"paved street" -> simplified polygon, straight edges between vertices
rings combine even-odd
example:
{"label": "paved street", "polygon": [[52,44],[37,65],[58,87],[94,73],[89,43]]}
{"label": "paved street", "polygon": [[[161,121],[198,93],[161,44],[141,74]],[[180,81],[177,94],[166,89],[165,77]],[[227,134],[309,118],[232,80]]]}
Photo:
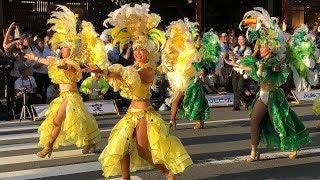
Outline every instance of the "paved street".
{"label": "paved street", "polygon": [[[178,126],[178,130],[171,132],[175,135],[179,137],[194,161],[194,165],[185,172],[176,178],[185,180],[192,179],[320,179],[320,131],[315,128],[316,124],[320,122],[320,117],[313,116],[311,110],[311,105],[305,104],[293,108],[301,118],[311,134],[312,139],[312,143],[302,148],[299,158],[295,160],[291,160],[287,157],[287,153],[266,149],[262,144],[260,147],[262,161],[250,163],[244,162],[250,150],[250,145],[249,122],[245,111],[235,112],[230,110],[233,108],[216,108],[212,109],[212,119],[206,123],[206,129],[196,131],[192,129],[193,124],[180,120]],[[36,131],[37,127],[42,122],[35,122],[26,121],[22,122],[0,122],[0,179],[28,179],[41,178],[50,180],[93,179],[103,179],[100,165],[97,161],[99,154],[82,155],[81,150],[71,146],[64,147],[54,151],[51,159],[40,159],[34,154],[38,151],[37,144],[38,137]],[[100,152],[106,144],[110,131],[113,126],[121,116],[106,116],[97,118],[103,138],[103,143],[98,147]],[[132,174],[132,179],[150,179],[155,180],[164,178],[158,171],[147,171]],[[168,112],[163,112],[163,117],[168,120]]]}

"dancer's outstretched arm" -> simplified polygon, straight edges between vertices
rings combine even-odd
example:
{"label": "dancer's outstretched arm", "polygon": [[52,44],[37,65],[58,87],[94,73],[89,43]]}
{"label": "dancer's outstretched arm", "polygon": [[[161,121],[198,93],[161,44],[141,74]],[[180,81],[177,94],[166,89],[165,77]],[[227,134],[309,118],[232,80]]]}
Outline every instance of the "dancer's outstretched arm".
{"label": "dancer's outstretched arm", "polygon": [[29,53],[25,55],[24,58],[26,58],[28,60],[35,61],[42,64],[47,65],[49,65],[51,60],[52,59],[56,58],[52,56],[49,56],[45,58],[40,58],[36,56],[36,55],[32,53]]}

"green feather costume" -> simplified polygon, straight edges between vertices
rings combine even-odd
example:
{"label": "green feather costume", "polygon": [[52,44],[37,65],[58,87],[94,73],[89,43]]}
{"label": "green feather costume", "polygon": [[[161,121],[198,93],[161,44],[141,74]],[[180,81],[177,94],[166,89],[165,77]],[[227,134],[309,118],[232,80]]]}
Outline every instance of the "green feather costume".
{"label": "green feather costume", "polygon": [[[260,142],[264,143],[268,147],[291,151],[299,150],[301,146],[307,143],[311,142],[308,131],[293,110],[289,106],[284,93],[280,86],[285,83],[289,73],[288,69],[285,65],[281,63],[275,55],[273,55],[268,59],[259,61],[253,57],[246,57],[241,60],[241,65],[252,68],[249,74],[250,77],[261,84],[264,83],[269,83],[273,85],[273,88],[269,91],[268,104],[268,113],[261,122],[260,127]],[[249,116],[251,117],[253,107],[256,102],[259,98],[259,93],[258,93],[249,110]],[[280,68],[280,71],[275,70]],[[256,65],[259,64],[259,67]]]}
{"label": "green feather costume", "polygon": [[[210,119],[210,111],[209,107],[208,102],[205,96],[204,85],[203,81],[196,75],[191,78],[189,84],[185,92],[185,95],[182,104],[182,108],[179,113],[182,117],[191,121],[204,120]],[[205,66],[214,67],[217,63],[220,52],[220,46],[218,38],[212,31],[204,33],[201,46],[200,51],[202,58],[200,62],[193,63],[193,67],[195,68],[197,72],[201,72]]]}

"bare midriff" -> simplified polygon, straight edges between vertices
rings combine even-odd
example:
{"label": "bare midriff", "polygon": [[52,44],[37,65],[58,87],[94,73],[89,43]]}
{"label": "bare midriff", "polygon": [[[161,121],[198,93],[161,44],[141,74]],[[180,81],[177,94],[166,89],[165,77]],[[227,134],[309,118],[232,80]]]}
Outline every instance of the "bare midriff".
{"label": "bare midriff", "polygon": [[271,90],[274,86],[270,83],[264,83],[260,85],[260,88],[261,90],[266,92]]}
{"label": "bare midriff", "polygon": [[138,109],[143,109],[148,107],[151,106],[150,100],[133,100],[130,105],[131,108]]}
{"label": "bare midriff", "polygon": [[59,84],[59,86],[60,92],[75,91],[77,91],[77,84],[75,83],[71,84]]}

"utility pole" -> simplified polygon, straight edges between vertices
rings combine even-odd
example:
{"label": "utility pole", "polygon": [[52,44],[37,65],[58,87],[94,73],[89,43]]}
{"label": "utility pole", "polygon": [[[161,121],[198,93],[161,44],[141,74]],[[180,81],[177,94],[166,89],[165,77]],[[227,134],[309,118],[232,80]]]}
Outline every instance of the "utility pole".
{"label": "utility pole", "polygon": [[289,26],[293,25],[292,24],[292,4],[293,6],[292,0],[282,0],[281,17],[282,21],[286,23]]}
{"label": "utility pole", "polygon": [[195,9],[196,21],[199,25],[199,30],[201,31],[203,27],[203,0],[196,0],[195,3]]}

